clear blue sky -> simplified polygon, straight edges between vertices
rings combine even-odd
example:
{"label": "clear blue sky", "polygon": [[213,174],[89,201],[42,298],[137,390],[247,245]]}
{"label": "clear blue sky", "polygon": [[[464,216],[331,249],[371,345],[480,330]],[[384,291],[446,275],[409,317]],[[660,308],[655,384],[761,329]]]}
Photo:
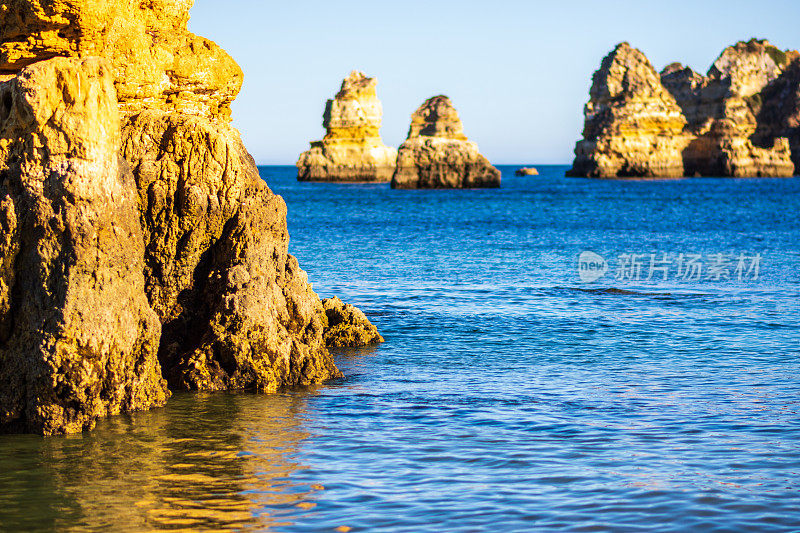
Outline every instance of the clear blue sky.
{"label": "clear blue sky", "polygon": [[309,142],[323,137],[321,122],[325,101],[336,93],[343,77],[356,68],[379,80],[378,93],[384,107],[383,138],[388,145],[399,146],[407,134],[410,114],[429,96],[443,93],[451,97],[464,123],[466,133],[494,163],[568,163],[582,128],[582,109],[588,97],[591,75],[615,44],[624,40],[643,50],[658,69],[677,60],[704,73],[725,46],[750,37],[767,38],[779,48],[800,49],[800,0],[670,0],[664,3],[647,0],[590,0],[572,1],[500,0],[481,2],[466,0],[407,0],[400,2],[353,0],[322,1],[196,0],[189,29],[219,43],[238,61],[245,73],[244,87],[234,106],[234,125],[240,129],[249,150],[260,164],[293,164]]}

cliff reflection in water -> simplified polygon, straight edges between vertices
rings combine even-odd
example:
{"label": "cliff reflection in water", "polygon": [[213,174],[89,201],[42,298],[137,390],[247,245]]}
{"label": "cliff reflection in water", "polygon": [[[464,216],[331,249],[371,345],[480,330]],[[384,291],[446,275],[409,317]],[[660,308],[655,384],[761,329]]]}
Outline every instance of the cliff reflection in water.
{"label": "cliff reflection in water", "polygon": [[304,397],[300,395],[181,395],[175,397],[167,408],[130,417],[118,417],[102,422],[94,433],[64,438],[17,438],[12,448],[0,442],[0,485],[12,488],[0,496],[0,524],[16,529],[97,529],[132,530],[151,529],[188,530],[265,529],[290,523],[292,514],[311,508],[315,488],[291,483],[291,474],[303,467],[292,459],[302,441],[310,435],[302,431]]}

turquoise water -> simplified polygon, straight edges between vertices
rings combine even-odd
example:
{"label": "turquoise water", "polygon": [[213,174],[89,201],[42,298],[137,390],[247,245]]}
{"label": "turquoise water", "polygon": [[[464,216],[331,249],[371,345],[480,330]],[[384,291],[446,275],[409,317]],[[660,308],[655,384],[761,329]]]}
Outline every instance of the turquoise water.
{"label": "turquoise water", "polygon": [[[300,184],[291,167],[264,167],[261,174],[288,203],[291,246],[321,296],[337,295],[363,308],[388,340],[382,346],[336,353],[346,379],[319,387],[269,396],[242,394],[178,394],[165,409],[102,421],[94,433],[63,438],[0,436],[0,530],[217,530],[332,531],[343,525],[358,531],[800,531],[800,179],[640,181],[597,181],[562,178],[565,167],[542,167],[542,177],[514,178],[513,167],[503,168],[503,189],[487,191],[391,191],[387,185]],[[588,249],[607,261],[608,274],[591,284],[579,281],[578,256]],[[689,261],[695,256],[701,276],[687,276]],[[658,268],[649,281],[650,258]]]}

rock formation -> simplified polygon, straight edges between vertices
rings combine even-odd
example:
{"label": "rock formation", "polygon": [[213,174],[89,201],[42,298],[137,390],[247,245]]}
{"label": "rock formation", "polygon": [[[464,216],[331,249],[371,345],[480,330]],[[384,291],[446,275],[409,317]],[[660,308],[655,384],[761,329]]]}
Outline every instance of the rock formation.
{"label": "rock formation", "polygon": [[408,138],[401,146],[398,153],[397,166],[391,184],[392,188],[487,188],[500,186],[501,175],[479,151],[477,145],[464,135],[461,121],[449,98],[441,95],[429,99],[413,114]]}
{"label": "rock formation", "polygon": [[120,125],[110,67],[104,60],[55,58],[28,66],[0,87],[0,316],[0,431],[27,431],[48,434],[89,430],[100,416],[164,405],[168,395],[157,358],[161,326],[145,295],[144,263],[145,245],[140,222],[136,185],[126,162],[119,156]]}
{"label": "rock formation", "polygon": [[519,177],[534,176],[538,176],[539,172],[537,168],[533,167],[523,167],[525,168],[520,168],[515,171],[515,175]]}
{"label": "rock formation", "polygon": [[8,80],[0,87],[0,221],[3,227],[0,253],[0,431],[72,432],[91,427],[96,417],[162,405],[168,396],[162,374],[173,388],[207,390],[242,389],[273,391],[282,386],[316,383],[340,375],[325,345],[326,313],[295,258],[287,253],[286,204],[263,183],[236,130],[229,126],[230,104],[239,90],[242,74],[235,62],[214,43],[186,31],[192,0],[136,2],[0,0],[4,21],[0,34],[0,70]]}
{"label": "rock formation", "polygon": [[576,160],[569,175],[594,177],[709,176],[757,177],[762,176],[792,176],[798,159],[796,118],[797,82],[794,66],[800,56],[797,52],[783,52],[766,41],[754,39],[725,48],[705,77],[678,63],[671,64],[658,75],[642,53],[623,42],[608,56],[595,76],[590,101],[587,105],[584,138],[576,147]]}
{"label": "rock formation", "polygon": [[762,91],[780,75],[789,62],[789,56],[766,41],[753,40],[740,43],[725,49],[704,77],[678,64],[669,65],[662,73],[663,84],[676,98],[688,121],[687,131],[693,139],[684,152],[685,171],[687,175],[750,177],[767,176],[791,176],[794,172],[788,139],[774,138],[760,146],[752,141],[758,125],[757,115],[763,102]]}
{"label": "rock formation", "polygon": [[297,164],[299,181],[373,182],[390,182],[394,169],[398,151],[384,145],[379,132],[382,120],[382,107],[376,93],[377,80],[355,70],[343,81],[341,89],[334,99],[328,100],[323,119],[323,126],[327,132],[323,140],[311,143],[311,149],[301,154]]}
{"label": "rock formation", "polygon": [[630,177],[683,177],[682,152],[689,140],[683,133],[686,121],[675,99],[662,85],[658,73],[642,52],[622,42],[603,61],[599,70],[594,74],[589,101],[585,108],[585,126],[582,140],[576,145],[574,165],[567,175],[603,178]]}
{"label": "rock formation", "polygon": [[795,167],[794,174],[800,176],[800,54],[794,53],[789,55],[790,61],[778,78],[769,84],[762,92],[759,99],[761,104],[755,112],[756,116],[757,128],[752,141],[758,146],[772,146],[779,138],[785,138],[789,140],[792,161]]}
{"label": "rock formation", "polygon": [[385,342],[376,327],[370,322],[361,310],[334,297],[323,300],[326,326],[324,336],[327,347],[358,347]]}

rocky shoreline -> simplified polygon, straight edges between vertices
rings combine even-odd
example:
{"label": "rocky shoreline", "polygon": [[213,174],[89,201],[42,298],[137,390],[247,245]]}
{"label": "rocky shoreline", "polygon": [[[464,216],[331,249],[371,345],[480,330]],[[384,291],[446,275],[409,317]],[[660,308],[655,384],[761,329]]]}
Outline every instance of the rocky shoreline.
{"label": "rocky shoreline", "polygon": [[[235,61],[218,45],[187,30],[191,2],[122,3],[81,0],[44,6],[40,0],[17,0],[3,4],[5,25],[0,43],[0,392],[0,432],[73,433],[91,429],[100,417],[163,406],[174,390],[275,392],[284,387],[314,384],[342,376],[327,348],[364,346],[385,340],[360,310],[335,298],[320,300],[294,256],[290,255],[285,203],[262,179],[229,116],[244,76]],[[622,42],[605,58],[593,78],[583,131],[569,175],[600,178],[711,176],[790,176],[800,172],[800,54],[755,39],[725,48],[705,77],[677,63],[658,72],[642,52]],[[326,135],[297,160],[300,181],[391,182],[392,189],[497,188],[502,175],[464,134],[463,123],[448,96],[430,97],[413,113],[407,139],[398,150],[385,146],[379,134],[383,115],[374,80],[355,70],[327,104],[324,119]],[[537,175],[530,167],[517,174]]]}

